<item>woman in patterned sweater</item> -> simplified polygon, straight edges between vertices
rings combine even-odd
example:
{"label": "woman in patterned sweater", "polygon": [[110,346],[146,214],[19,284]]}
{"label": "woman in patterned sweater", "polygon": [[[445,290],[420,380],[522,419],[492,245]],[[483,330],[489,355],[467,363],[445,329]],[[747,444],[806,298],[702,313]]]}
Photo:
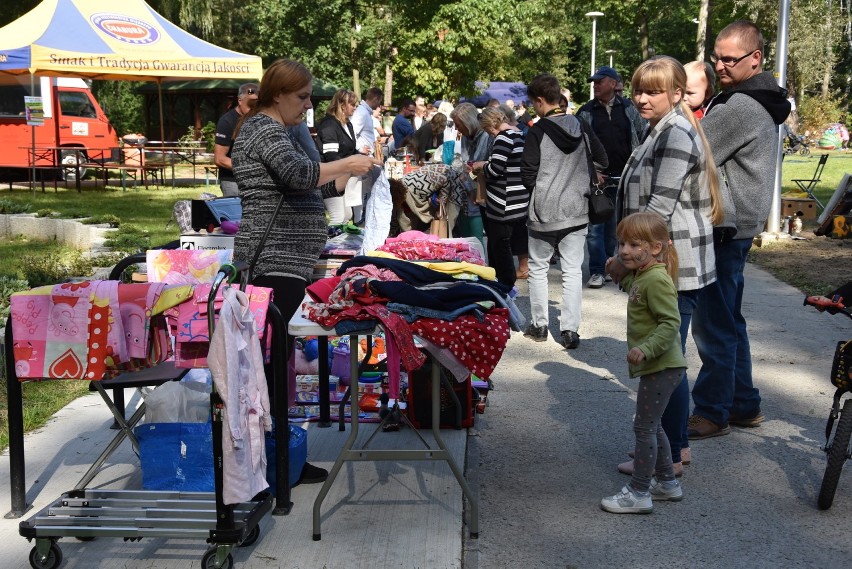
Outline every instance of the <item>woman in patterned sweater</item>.
{"label": "woman in patterned sweater", "polygon": [[[349,177],[363,175],[379,163],[367,156],[358,154],[332,162],[320,163],[312,161],[292,137],[288,128],[304,120],[305,112],[311,108],[312,76],[304,64],[289,60],[278,60],[267,69],[263,76],[256,105],[246,114],[237,128],[232,154],[233,169],[239,189],[243,212],[239,231],[235,239],[235,260],[254,263],[252,284],[272,288],[274,293],[273,301],[287,322],[294,315],[304,296],[305,290],[327,239],[327,228],[323,198],[338,195],[342,192]],[[291,377],[290,393],[295,394],[295,378]]]}

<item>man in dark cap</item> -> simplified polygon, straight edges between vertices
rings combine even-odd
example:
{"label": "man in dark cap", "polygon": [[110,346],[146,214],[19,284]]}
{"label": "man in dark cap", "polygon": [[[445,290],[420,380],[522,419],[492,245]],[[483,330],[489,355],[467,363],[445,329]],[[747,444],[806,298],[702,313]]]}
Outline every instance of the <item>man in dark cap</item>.
{"label": "man in dark cap", "polygon": [[[646,123],[630,101],[616,93],[616,87],[621,81],[619,74],[611,66],[601,66],[589,79],[594,85],[594,98],[582,106],[576,113],[577,117],[592,128],[606,151],[610,164],[600,172],[605,183],[607,178],[620,176],[623,169],[634,148],[639,144]],[[605,223],[590,225],[587,240],[589,259],[590,278],[587,285],[591,288],[601,288],[606,282],[604,267],[607,259],[614,254],[616,242],[615,234],[616,216],[614,211],[612,218]],[[606,189],[610,194],[614,202],[617,183],[612,182]]]}

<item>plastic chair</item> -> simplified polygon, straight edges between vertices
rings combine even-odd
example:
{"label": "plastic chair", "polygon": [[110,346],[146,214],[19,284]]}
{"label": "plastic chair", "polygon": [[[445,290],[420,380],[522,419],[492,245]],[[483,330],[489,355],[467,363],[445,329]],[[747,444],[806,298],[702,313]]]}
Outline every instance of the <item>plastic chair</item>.
{"label": "plastic chair", "polygon": [[829,156],[828,154],[822,154],[814,174],[811,179],[793,179],[792,181],[796,183],[799,188],[808,195],[808,197],[816,202],[821,209],[824,209],[824,205],[813,193],[817,183],[819,183],[825,165]]}

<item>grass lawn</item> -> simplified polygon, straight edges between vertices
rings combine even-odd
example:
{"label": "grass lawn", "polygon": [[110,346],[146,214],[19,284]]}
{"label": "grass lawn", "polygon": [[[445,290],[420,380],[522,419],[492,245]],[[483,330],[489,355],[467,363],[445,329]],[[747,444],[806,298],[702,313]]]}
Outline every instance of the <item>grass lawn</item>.
{"label": "grass lawn", "polygon": [[788,191],[800,191],[798,187],[792,180],[797,179],[810,179],[814,174],[821,155],[829,154],[820,182],[816,185],[815,194],[823,204],[827,203],[846,172],[852,174],[852,151],[847,152],[835,151],[825,151],[814,148],[809,156],[791,155],[785,157],[782,167],[782,193]]}

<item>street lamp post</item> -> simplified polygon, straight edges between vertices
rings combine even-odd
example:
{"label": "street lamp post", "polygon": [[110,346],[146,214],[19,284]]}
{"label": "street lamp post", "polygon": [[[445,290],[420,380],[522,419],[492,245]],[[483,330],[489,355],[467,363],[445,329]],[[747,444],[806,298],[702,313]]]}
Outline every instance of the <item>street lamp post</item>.
{"label": "street lamp post", "polygon": [[613,57],[616,52],[617,54],[617,50],[610,49],[605,51],[605,53],[609,55],[609,66],[613,68],[614,68]]}
{"label": "street lamp post", "polygon": [[[585,14],[586,17],[592,18],[592,34],[591,57],[591,71],[590,76],[595,74],[596,36],[596,24],[597,18],[605,16],[603,12],[593,11]],[[593,83],[590,83],[590,100],[594,98],[594,90]]]}

